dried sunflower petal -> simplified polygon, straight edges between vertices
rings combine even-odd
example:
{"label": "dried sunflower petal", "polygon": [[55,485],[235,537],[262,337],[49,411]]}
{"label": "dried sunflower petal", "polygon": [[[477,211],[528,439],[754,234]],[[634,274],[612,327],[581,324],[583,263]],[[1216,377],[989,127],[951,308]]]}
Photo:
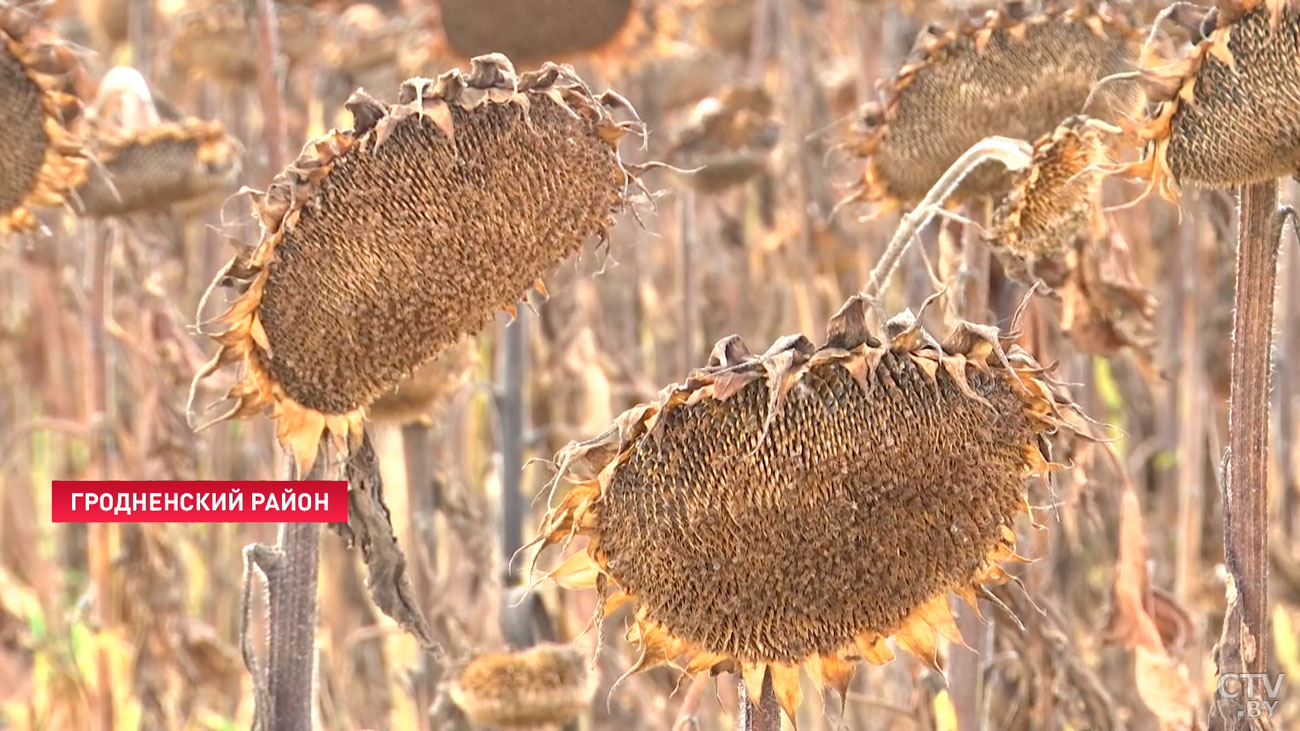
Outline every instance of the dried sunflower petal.
{"label": "dried sunflower petal", "polygon": [[552,65],[518,76],[503,55],[476,58],[468,75],[454,69],[434,80],[416,78],[403,83],[397,104],[388,106],[358,91],[348,103],[356,129],[335,131],[308,143],[300,156],[253,205],[264,229],[261,243],[250,255],[238,257],[221,276],[238,281],[244,293],[221,319],[227,330],[214,337],[223,347],[195,381],[230,363],[242,363],[246,375],[227,395],[238,403],[224,418],[246,417],[272,405],[282,439],[309,465],[323,429],[340,439],[357,434],[367,405],[418,367],[464,336],[482,328],[499,309],[512,309],[545,272],[581,247],[586,238],[606,236],[635,176],[618,158],[618,140],[637,124],[615,121],[606,105],[626,104],[616,93],[596,97],[569,68]]}
{"label": "dried sunflower petal", "polygon": [[[1082,112],[1109,122],[1136,111],[1141,96],[1131,82],[1101,86],[1087,109],[1083,108],[1097,79],[1126,70],[1135,62],[1141,35],[1124,18],[1105,5],[1084,4],[1026,15],[1019,4],[1010,4],[951,31],[927,27],[918,38],[912,56],[886,87],[883,104],[869,104],[863,109],[859,137],[851,145],[868,166],[852,199],[869,202],[916,203],[959,156],[977,142],[993,134],[1031,141],[1050,132],[1065,118]],[[1001,171],[988,172],[977,170],[963,183],[963,194],[990,194],[998,191],[1005,180]]]}
{"label": "dried sunflower petal", "polygon": [[522,651],[481,655],[468,663],[451,682],[449,695],[456,706],[475,723],[494,724],[505,728],[540,727],[557,727],[572,721],[588,706],[595,691],[594,677],[581,653],[572,646],[547,643]]}
{"label": "dried sunflower petal", "polygon": [[187,120],[179,122],[169,122],[125,136],[109,135],[91,143],[99,164],[92,168],[87,180],[77,191],[83,212],[92,217],[121,215],[142,210],[154,210],[207,197],[228,185],[238,170],[238,148],[219,122]]}
{"label": "dried sunflower petal", "polygon": [[1182,61],[1162,68],[1143,71],[1148,93],[1158,105],[1138,135],[1148,144],[1143,160],[1128,167],[1128,173],[1151,179],[1151,187],[1173,203],[1178,200],[1177,186],[1228,187],[1296,174],[1300,169],[1300,5],[1293,0],[1222,0],[1201,26],[1212,29]]}
{"label": "dried sunflower petal", "polygon": [[962,323],[942,345],[923,332],[909,312],[892,319],[879,334],[868,329],[865,298],[853,297],[831,321],[826,344],[818,347],[802,336],[781,338],[763,355],[754,357],[735,335],[718,343],[708,365],[617,418],[611,429],[590,441],[572,444],[557,456],[561,477],[575,485],[545,516],[538,539],[544,547],[587,536],[588,543],[551,574],[563,586],[596,588],[606,596],[604,607],[636,601],[632,638],[643,652],[634,670],[685,659],[688,672],[739,666],[755,693],[767,671],[789,716],[798,704],[798,668],[843,692],[857,660],[882,663],[892,658],[886,638],[933,663],[936,634],[956,636],[946,598],[1008,577],[997,562],[1016,556],[1012,520],[1026,508],[1026,478],[1051,469],[1044,454],[1045,435],[1058,430],[1090,435],[1087,422],[1030,357],[990,328]]}
{"label": "dried sunflower petal", "polygon": [[76,63],[67,49],[38,45],[25,40],[31,21],[24,9],[0,3],[0,127],[6,130],[6,140],[0,147],[0,234],[34,229],[37,224],[32,208],[62,205],[68,190],[84,179],[86,162],[80,142],[64,125],[80,109],[76,99],[58,91],[56,75],[45,71]]}

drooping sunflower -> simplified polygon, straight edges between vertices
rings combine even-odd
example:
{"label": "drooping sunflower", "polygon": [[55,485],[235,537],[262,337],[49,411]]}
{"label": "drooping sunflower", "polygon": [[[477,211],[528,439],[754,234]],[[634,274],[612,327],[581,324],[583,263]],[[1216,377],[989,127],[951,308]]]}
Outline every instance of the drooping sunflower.
{"label": "drooping sunflower", "polygon": [[68,190],[84,179],[87,164],[80,139],[67,128],[67,122],[81,110],[76,98],[57,90],[57,76],[77,63],[67,48],[34,43],[26,39],[34,20],[27,9],[0,3],[0,123],[6,131],[6,141],[0,148],[0,234],[33,230],[38,225],[33,208],[61,206]]}
{"label": "drooping sunflower", "polygon": [[143,210],[155,210],[206,198],[220,191],[232,181],[239,168],[238,147],[220,122],[190,119],[176,122],[166,122],[128,134],[109,133],[92,138],[91,147],[98,163],[90,172],[86,181],[76,191],[83,214],[94,217],[121,215]]}
{"label": "drooping sunflower", "polygon": [[684,183],[704,193],[716,193],[746,182],[767,170],[779,137],[779,125],[773,118],[773,101],[763,89],[753,86],[729,86],[698,104],[689,121],[674,137],[668,153],[669,159],[678,167],[698,170],[682,178]]}
{"label": "drooping sunflower", "polygon": [[947,600],[950,592],[973,602],[980,587],[1008,578],[999,561],[1016,557],[1014,518],[1028,509],[1026,479],[1049,470],[1047,434],[1092,432],[1074,404],[1030,356],[992,328],[962,323],[940,344],[908,312],[893,318],[878,335],[867,326],[868,301],[855,295],[830,322],[826,341],[820,348],[801,335],[783,337],[761,355],[752,355],[735,335],[716,344],[708,365],[617,418],[610,430],[588,441],[570,444],[556,458],[562,479],[574,486],[545,516],[537,541],[543,548],[586,537],[587,543],[550,574],[564,587],[598,589],[602,616],[628,602],[637,604],[629,638],[640,646],[641,657],[630,672],[665,663],[680,664],[687,672],[740,671],[756,697],[770,672],[776,696],[791,718],[800,702],[799,670],[805,667],[816,684],[845,692],[857,662],[886,663],[894,656],[885,640],[934,663],[938,633],[960,642]]}
{"label": "drooping sunflower", "polygon": [[[885,87],[882,103],[867,104],[862,110],[858,134],[850,144],[855,154],[867,162],[863,177],[850,200],[878,203],[882,209],[918,202],[962,152],[992,134],[1031,141],[1051,132],[1065,118],[1082,113],[1113,123],[1121,116],[1136,113],[1142,96],[1134,83],[1107,83],[1093,92],[1095,82],[1104,77],[1131,70],[1137,59],[1142,36],[1124,15],[1103,4],[1084,3],[1027,14],[1022,4],[1011,3],[951,30],[926,28],[917,39],[912,56]],[[975,171],[964,183],[961,193],[983,195],[999,191],[1005,178],[1001,171]]]}
{"label": "drooping sunflower", "polygon": [[1178,201],[1178,186],[1187,185],[1214,188],[1230,187],[1296,174],[1300,169],[1300,3],[1295,0],[1220,0],[1199,26],[1206,33],[1183,60],[1142,71],[1148,96],[1156,103],[1154,112],[1137,133],[1146,146],[1144,159],[1127,167],[1127,172],[1150,180],[1150,187],[1172,202]]}
{"label": "drooping sunflower", "polygon": [[595,675],[591,672],[585,657],[573,645],[545,643],[524,650],[483,654],[470,661],[461,669],[450,685],[450,698],[463,713],[476,723],[490,724],[509,729],[557,729],[576,718],[589,704],[595,691]]}
{"label": "drooping sunflower", "polygon": [[384,104],[358,91],[347,104],[355,128],[333,131],[306,144],[303,154],[254,199],[254,211],[263,228],[258,247],[235,257],[217,277],[241,294],[219,321],[226,329],[213,337],[222,347],[196,377],[196,383],[225,365],[241,364],[244,376],[226,395],[236,403],[220,419],[248,417],[270,406],[281,441],[290,446],[301,464],[311,465],[321,434],[359,437],[366,408],[380,395],[463,336],[479,331],[498,310],[512,309],[549,270],[592,238],[605,238],[637,177],[619,158],[618,140],[640,123],[616,121],[611,110],[627,102],[611,92],[596,96],[570,68],[553,65],[517,76],[505,56],[475,58],[468,74],[454,69],[435,80],[416,78],[402,84],[397,104]]}
{"label": "drooping sunflower", "polygon": [[1030,265],[1041,259],[1062,256],[1076,236],[1092,231],[1100,232],[1100,188],[1110,168],[1110,144],[1120,129],[1077,114],[1065,120],[1055,130],[1035,141],[1031,165],[1013,176],[1011,192],[1003,199],[994,213],[988,241],[1000,254],[1005,253],[1004,262],[1016,262],[1021,266]]}

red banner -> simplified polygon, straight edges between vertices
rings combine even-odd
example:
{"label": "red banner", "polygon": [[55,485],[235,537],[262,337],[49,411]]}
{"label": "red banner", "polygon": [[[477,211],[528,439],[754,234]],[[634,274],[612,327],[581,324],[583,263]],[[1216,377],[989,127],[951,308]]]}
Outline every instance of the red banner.
{"label": "red banner", "polygon": [[348,518],[348,484],[345,480],[323,481],[59,481],[52,482],[52,519],[54,523],[169,522],[225,523],[238,522],[346,522]]}

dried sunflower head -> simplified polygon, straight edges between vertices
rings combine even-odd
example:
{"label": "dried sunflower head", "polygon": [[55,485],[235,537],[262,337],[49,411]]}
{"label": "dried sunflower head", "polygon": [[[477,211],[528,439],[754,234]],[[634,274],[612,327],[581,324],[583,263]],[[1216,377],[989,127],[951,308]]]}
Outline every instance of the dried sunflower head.
{"label": "dried sunflower head", "polygon": [[443,352],[434,359],[416,368],[412,374],[375,400],[367,413],[373,421],[402,424],[414,422],[428,422],[431,413],[445,404],[469,379],[475,360],[474,339],[466,338]]}
{"label": "dried sunflower head", "polygon": [[1209,31],[1186,58],[1175,64],[1143,72],[1148,95],[1157,104],[1152,116],[1138,133],[1147,144],[1145,159],[1128,167],[1128,172],[1151,179],[1151,186],[1169,201],[1178,201],[1177,187],[1185,184],[1206,187],[1228,187],[1296,174],[1300,169],[1300,20],[1300,4],[1293,0],[1221,0],[1199,27]]}
{"label": "dried sunflower head", "polygon": [[[197,76],[226,82],[250,82],[256,78],[258,71],[257,35],[250,24],[242,3],[221,0],[177,15],[174,21],[174,33],[171,56],[178,67]],[[285,6],[275,3],[281,53],[293,63],[319,52],[318,32],[321,18],[311,8],[299,6]]]}
{"label": "dried sunflower head", "polygon": [[[1113,123],[1119,115],[1135,113],[1141,96],[1132,83],[1102,85],[1084,109],[1096,80],[1128,69],[1136,59],[1140,35],[1125,18],[1104,5],[1083,4],[1029,14],[1016,2],[952,30],[926,28],[918,38],[912,56],[885,89],[883,103],[864,106],[852,150],[866,161],[866,170],[852,200],[905,205],[919,201],[955,160],[975,143],[993,134],[1030,141],[1050,132],[1065,118],[1082,112]],[[999,172],[974,171],[963,184],[962,194],[985,195],[1000,191],[1006,178]]]}
{"label": "dried sunflower head", "polygon": [[521,66],[532,66],[543,62],[599,49],[617,41],[637,20],[633,0],[438,0],[442,33],[447,44],[457,56],[468,58],[499,51]]}
{"label": "dried sunflower head", "polygon": [[81,110],[76,98],[57,90],[58,78],[76,65],[76,58],[65,48],[36,43],[26,38],[33,22],[28,9],[0,2],[0,127],[6,131],[6,139],[0,147],[0,234],[34,229],[38,224],[32,208],[62,205],[68,190],[83,180],[87,163],[79,140],[65,126]]}
{"label": "dried sunflower head", "polygon": [[586,658],[574,646],[546,643],[526,650],[482,655],[469,662],[452,681],[449,694],[453,702],[471,720],[477,723],[494,724],[504,728],[558,728],[573,720],[588,706],[595,691],[595,675],[590,672]]}
{"label": "dried sunflower head", "polygon": [[388,18],[374,5],[367,3],[358,3],[347,8],[340,16],[338,25],[334,30],[325,48],[324,58],[332,68],[353,73],[359,73],[378,67],[397,63],[399,50],[410,32],[412,26],[405,17],[399,16]]}
{"label": "dried sunflower head", "polygon": [[689,123],[678,133],[670,148],[669,157],[675,165],[684,168],[702,168],[692,174],[683,177],[683,182],[702,192],[714,193],[748,181],[766,170],[779,136],[779,125],[772,119],[773,101],[761,87],[745,86],[732,86],[698,104]]}
{"label": "dried sunflower head", "polygon": [[805,665],[815,681],[845,692],[856,662],[885,663],[894,656],[884,641],[893,636],[902,648],[935,663],[936,631],[957,639],[947,597],[951,591],[972,601],[978,588],[1007,578],[998,561],[1015,556],[1013,518],[1026,510],[1026,479],[1048,470],[1045,435],[1058,430],[1087,431],[1087,423],[1032,358],[988,327],[963,323],[940,345],[906,312],[874,335],[867,326],[865,298],[853,297],[830,322],[827,342],[819,348],[798,334],[780,339],[764,354],[754,357],[735,336],[717,343],[709,365],[617,418],[613,427],[590,441],[572,444],[557,456],[561,475],[575,486],[546,516],[537,540],[546,546],[588,536],[586,546],[551,573],[563,586],[598,588],[604,615],[629,600],[638,604],[629,637],[642,647],[634,669],[685,659],[688,673],[729,668],[741,672],[755,695],[769,671],[778,699],[792,719],[800,700],[799,671]]}
{"label": "dried sunflower head", "polygon": [[220,122],[192,120],[167,122],[129,134],[107,134],[91,141],[91,148],[99,164],[92,167],[86,182],[75,191],[85,215],[96,217],[126,214],[144,210],[159,210],[175,205],[204,200],[221,191],[232,181],[239,169],[239,149]]}
{"label": "dried sunflower head", "polygon": [[994,213],[989,238],[990,245],[1028,264],[1040,259],[1062,256],[1072,240],[1097,225],[1100,188],[1109,160],[1108,135],[1119,130],[1083,116],[1075,116],[1067,119],[1052,132],[1039,139],[1034,146],[1032,164],[1014,176],[1011,190]]}
{"label": "dried sunflower head", "polygon": [[615,121],[609,108],[627,103],[612,91],[596,97],[570,68],[551,65],[517,77],[505,56],[475,58],[468,74],[453,69],[435,80],[416,78],[403,83],[397,104],[386,105],[358,91],[347,105],[355,120],[353,129],[334,131],[308,143],[301,157],[280,174],[253,205],[264,231],[257,249],[235,258],[218,277],[243,293],[220,321],[227,329],[215,337],[222,347],[195,382],[227,364],[241,363],[245,376],[227,395],[237,403],[223,418],[248,417],[270,405],[282,439],[309,466],[323,430],[335,436],[358,435],[366,407],[421,364],[488,323],[497,310],[512,309],[541,277],[590,238],[606,236],[635,176],[619,159],[618,140],[640,123]]}

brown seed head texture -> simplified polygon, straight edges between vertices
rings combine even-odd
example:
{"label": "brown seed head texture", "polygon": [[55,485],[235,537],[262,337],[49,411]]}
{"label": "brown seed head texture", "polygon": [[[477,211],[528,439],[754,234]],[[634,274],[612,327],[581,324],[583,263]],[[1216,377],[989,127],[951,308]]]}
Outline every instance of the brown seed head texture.
{"label": "brown seed head texture", "polygon": [[1107,134],[1086,117],[1076,116],[1067,119],[1052,132],[1039,139],[1034,146],[1031,165],[1013,177],[1013,188],[994,213],[989,243],[1027,261],[1062,254],[1075,236],[1086,232],[1097,218],[1100,187],[1106,172],[1102,166],[1109,162]]}
{"label": "brown seed head texture", "polygon": [[[955,30],[927,29],[919,36],[911,58],[886,87],[883,103],[864,106],[860,125],[862,136],[852,144],[857,155],[867,160],[866,172],[854,195],[855,200],[905,205],[919,201],[955,160],[975,143],[993,134],[1031,141],[1051,132],[1063,119],[1083,112],[1112,123],[1121,114],[1136,113],[1141,96],[1131,82],[1101,86],[1087,109],[1083,108],[1097,79],[1130,69],[1136,59],[1141,34],[1122,16],[1104,5],[1085,4],[1026,15],[1020,4],[1009,4]],[[992,194],[1001,187],[1004,175],[976,171],[962,186],[965,194]]]}
{"label": "brown seed head texture", "polygon": [[188,120],[180,122],[167,122],[128,136],[111,136],[91,143],[99,164],[92,168],[86,182],[76,192],[85,214],[94,217],[121,215],[143,210],[156,210],[206,197],[221,190],[231,182],[238,171],[238,147],[219,122]]}
{"label": "brown seed head texture", "polygon": [[522,67],[598,49],[614,41],[629,27],[635,17],[633,0],[438,0],[442,32],[448,45],[455,54],[466,58],[492,53],[502,53]]}
{"label": "brown seed head texture", "polygon": [[66,111],[77,107],[76,99],[58,91],[56,74],[47,72],[52,57],[56,64],[74,62],[67,49],[41,47],[23,40],[32,21],[27,10],[0,2],[0,128],[6,131],[5,141],[0,146],[0,234],[33,229],[38,225],[32,208],[62,205],[67,190],[84,179],[86,163],[79,141],[65,127]]}
{"label": "brown seed head texture", "polygon": [[520,651],[488,654],[477,657],[466,665],[451,683],[450,698],[473,722],[498,725],[505,728],[539,727],[556,728],[574,719],[589,705],[595,689],[587,658],[572,645],[547,643]]}
{"label": "brown seed head texture", "polygon": [[616,419],[614,427],[589,442],[571,444],[557,456],[563,478],[576,485],[544,519],[539,539],[546,546],[586,535],[590,543],[552,573],[561,586],[597,588],[606,593],[604,612],[628,600],[639,603],[632,635],[644,652],[634,670],[686,656],[688,672],[738,666],[756,690],[770,670],[778,696],[791,718],[798,704],[798,668],[807,663],[817,678],[843,692],[857,660],[883,663],[893,657],[883,641],[893,635],[904,648],[933,663],[936,631],[955,636],[946,596],[951,591],[973,599],[975,587],[1006,577],[996,561],[1014,556],[1013,517],[1026,509],[1026,476],[1047,471],[1043,435],[1058,428],[1086,432],[1086,423],[1030,357],[1016,346],[1006,350],[994,329],[962,323],[941,347],[906,313],[890,321],[881,336],[869,333],[864,299],[855,297],[831,321],[827,343],[819,348],[802,336],[787,336],[755,358],[735,336],[718,343],[708,366]]}
{"label": "brown seed head texture", "polygon": [[1300,3],[1295,0],[1222,0],[1205,23],[1212,29],[1181,62],[1143,73],[1148,93],[1157,104],[1153,114],[1138,134],[1148,144],[1143,161],[1129,166],[1129,173],[1151,179],[1151,186],[1167,199],[1176,202],[1178,185],[1224,188],[1300,173]]}
{"label": "brown seed head texture", "polygon": [[509,61],[500,55],[475,59],[468,75],[454,69],[436,79],[413,79],[403,83],[397,104],[388,106],[358,91],[348,103],[356,129],[332,132],[307,144],[303,155],[275,180],[253,206],[263,225],[263,241],[251,255],[237,257],[222,277],[239,282],[244,294],[222,318],[221,351],[197,377],[202,379],[226,363],[244,362],[246,376],[228,395],[238,402],[226,418],[249,416],[272,404],[282,437],[302,460],[312,456],[322,428],[337,437],[357,433],[366,406],[421,364],[488,323],[496,311],[512,308],[541,277],[590,238],[606,236],[634,178],[618,157],[618,140],[640,123],[615,121],[608,107],[624,103],[615,93],[594,96],[569,68],[550,65],[516,77]]}

